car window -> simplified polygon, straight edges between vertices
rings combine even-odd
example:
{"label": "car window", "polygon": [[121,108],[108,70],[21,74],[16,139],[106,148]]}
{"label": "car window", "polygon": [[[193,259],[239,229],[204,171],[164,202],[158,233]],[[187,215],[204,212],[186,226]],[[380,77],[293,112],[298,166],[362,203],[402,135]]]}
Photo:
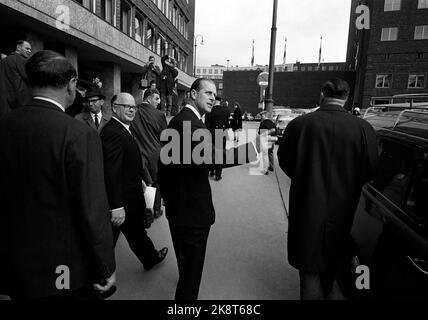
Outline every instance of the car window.
{"label": "car window", "polygon": [[409,194],[407,198],[406,205],[406,209],[421,219],[424,223],[428,223],[428,160],[424,159],[419,162],[416,169],[413,181],[411,182]]}
{"label": "car window", "polygon": [[412,175],[412,171],[415,163],[415,159],[416,151],[413,149],[397,142],[386,139],[381,139],[380,142],[381,153],[380,158],[380,163],[376,178],[372,183],[373,186],[392,202],[402,209],[408,192],[410,179]]}

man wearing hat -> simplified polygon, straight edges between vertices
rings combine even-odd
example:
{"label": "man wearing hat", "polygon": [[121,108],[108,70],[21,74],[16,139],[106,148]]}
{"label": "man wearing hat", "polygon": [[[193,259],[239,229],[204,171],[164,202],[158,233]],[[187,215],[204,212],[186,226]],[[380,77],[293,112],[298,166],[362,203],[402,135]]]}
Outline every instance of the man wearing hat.
{"label": "man wearing hat", "polygon": [[[216,142],[215,140],[216,136],[216,129],[226,131],[229,127],[229,116],[230,114],[227,106],[221,103],[222,99],[219,95],[217,97],[211,112],[206,115],[206,127],[210,130],[212,137],[214,146]],[[218,167],[214,167],[210,172],[210,176],[215,176],[215,181],[220,181],[222,178],[222,167],[220,166]],[[220,148],[226,148],[226,141],[223,139],[223,143]]]}
{"label": "man wearing hat", "polygon": [[76,119],[86,124],[100,133],[102,129],[111,119],[111,115],[107,114],[102,111],[105,97],[97,86],[91,86],[87,91],[85,97],[85,102],[88,109],[74,117]]}

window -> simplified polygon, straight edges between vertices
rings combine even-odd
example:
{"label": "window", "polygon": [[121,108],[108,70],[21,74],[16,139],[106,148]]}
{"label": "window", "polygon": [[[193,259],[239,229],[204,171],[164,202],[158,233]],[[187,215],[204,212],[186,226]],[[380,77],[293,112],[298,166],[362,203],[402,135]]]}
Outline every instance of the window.
{"label": "window", "polygon": [[207,74],[207,69],[203,69],[203,73],[202,71],[203,74]]}
{"label": "window", "polygon": [[425,87],[425,75],[423,74],[411,74],[409,75],[408,84],[408,88],[421,88],[421,89]]}
{"label": "window", "polygon": [[222,90],[223,88],[223,84],[221,81],[219,84],[219,89]]}
{"label": "window", "polygon": [[76,0],[76,1],[89,10],[93,12],[94,9],[93,0]]}
{"label": "window", "polygon": [[396,11],[400,10],[401,4],[401,0],[385,0],[384,11]]}
{"label": "window", "polygon": [[386,60],[390,59],[390,54],[388,53],[384,55],[384,59],[386,59]]}
{"label": "window", "polygon": [[308,71],[313,71],[313,67],[312,66],[308,66]]}
{"label": "window", "polygon": [[129,35],[131,34],[131,8],[129,4],[123,1],[121,1],[121,23],[120,27],[121,31]]}
{"label": "window", "polygon": [[101,4],[100,2],[101,8],[101,17],[106,21],[110,23],[113,23],[113,0],[101,0]]}
{"label": "window", "polygon": [[[302,66],[301,71],[306,71],[306,67],[304,66]],[[277,69],[277,71],[278,71],[278,70]]]}
{"label": "window", "polygon": [[406,201],[406,209],[418,217],[422,219],[423,223],[428,222],[428,218],[426,213],[428,212],[428,199],[426,196],[428,193],[428,160],[421,160],[416,167],[415,173],[411,183],[408,197]]}
{"label": "window", "polygon": [[376,78],[376,88],[391,88],[392,86],[392,75],[390,74],[384,74],[380,75],[377,75]]}
{"label": "window", "polygon": [[154,28],[150,25],[148,25],[146,33],[146,44],[149,49],[153,51],[154,47]]}
{"label": "window", "polygon": [[137,14],[135,17],[135,40],[136,40],[140,43],[145,44],[144,41],[144,19],[142,15],[141,14]]}
{"label": "window", "polygon": [[380,144],[380,149],[382,151],[379,162],[383,164],[379,168],[377,176],[373,182],[373,186],[378,190],[389,200],[401,208],[403,207],[410,181],[412,171],[414,164],[415,154],[415,150],[389,140],[383,139]]}
{"label": "window", "polygon": [[428,7],[428,0],[418,0],[418,9],[427,9]]}
{"label": "window", "polygon": [[208,70],[210,75],[213,74],[213,70],[211,69]]}
{"label": "window", "polygon": [[218,68],[217,70],[216,68],[214,71],[214,74],[218,74],[219,72]]}
{"label": "window", "polygon": [[196,73],[199,74],[201,73],[201,69],[197,69]]}
{"label": "window", "polygon": [[398,30],[397,26],[392,28],[382,28],[381,42],[382,41],[393,41],[397,40]]}
{"label": "window", "polygon": [[414,39],[417,40],[421,40],[428,39],[428,25],[424,25],[422,26],[416,26],[415,29],[415,35]]}
{"label": "window", "polygon": [[335,66],[332,65],[328,67],[329,72],[330,71],[334,71],[335,70]]}

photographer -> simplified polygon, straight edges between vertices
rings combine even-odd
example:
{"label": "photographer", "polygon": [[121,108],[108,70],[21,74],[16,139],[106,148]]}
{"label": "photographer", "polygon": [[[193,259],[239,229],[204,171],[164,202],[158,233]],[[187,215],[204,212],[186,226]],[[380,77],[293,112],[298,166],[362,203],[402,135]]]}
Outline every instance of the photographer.
{"label": "photographer", "polygon": [[163,69],[162,71],[159,89],[161,94],[161,99],[162,111],[166,111],[166,115],[168,115],[173,105],[173,100],[172,102],[174,92],[175,80],[178,75],[178,71],[175,66],[175,60],[167,55],[161,59]]}
{"label": "photographer", "polygon": [[146,79],[147,81],[147,87],[142,88],[140,89],[145,89],[150,86],[150,83],[155,82],[157,87],[159,86],[159,77],[161,76],[161,72],[160,67],[155,65],[155,57],[150,55],[149,59],[149,63],[144,67],[143,66],[142,78],[140,79]]}

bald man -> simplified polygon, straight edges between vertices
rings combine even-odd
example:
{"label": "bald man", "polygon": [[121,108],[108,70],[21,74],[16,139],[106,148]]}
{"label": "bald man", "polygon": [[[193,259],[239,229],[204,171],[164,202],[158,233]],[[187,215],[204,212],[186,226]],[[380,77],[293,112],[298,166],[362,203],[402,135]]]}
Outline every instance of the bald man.
{"label": "bald man", "polygon": [[144,169],[140,151],[134,137],[133,130],[130,126],[136,114],[136,105],[134,97],[127,93],[120,93],[113,97],[111,102],[112,110],[112,120],[102,129],[101,136],[103,148],[106,189],[110,208],[115,244],[122,231],[131,249],[143,265],[145,270],[149,270],[165,259],[168,251],[166,247],[158,251],[155,248],[145,229],[145,216],[146,206],[143,187],[144,175]]}
{"label": "bald man", "polygon": [[31,43],[20,39],[16,44],[16,50],[8,56],[0,61],[0,118],[12,110],[24,105],[31,100],[31,91],[28,82],[28,78],[25,69],[26,62],[32,51]]}

